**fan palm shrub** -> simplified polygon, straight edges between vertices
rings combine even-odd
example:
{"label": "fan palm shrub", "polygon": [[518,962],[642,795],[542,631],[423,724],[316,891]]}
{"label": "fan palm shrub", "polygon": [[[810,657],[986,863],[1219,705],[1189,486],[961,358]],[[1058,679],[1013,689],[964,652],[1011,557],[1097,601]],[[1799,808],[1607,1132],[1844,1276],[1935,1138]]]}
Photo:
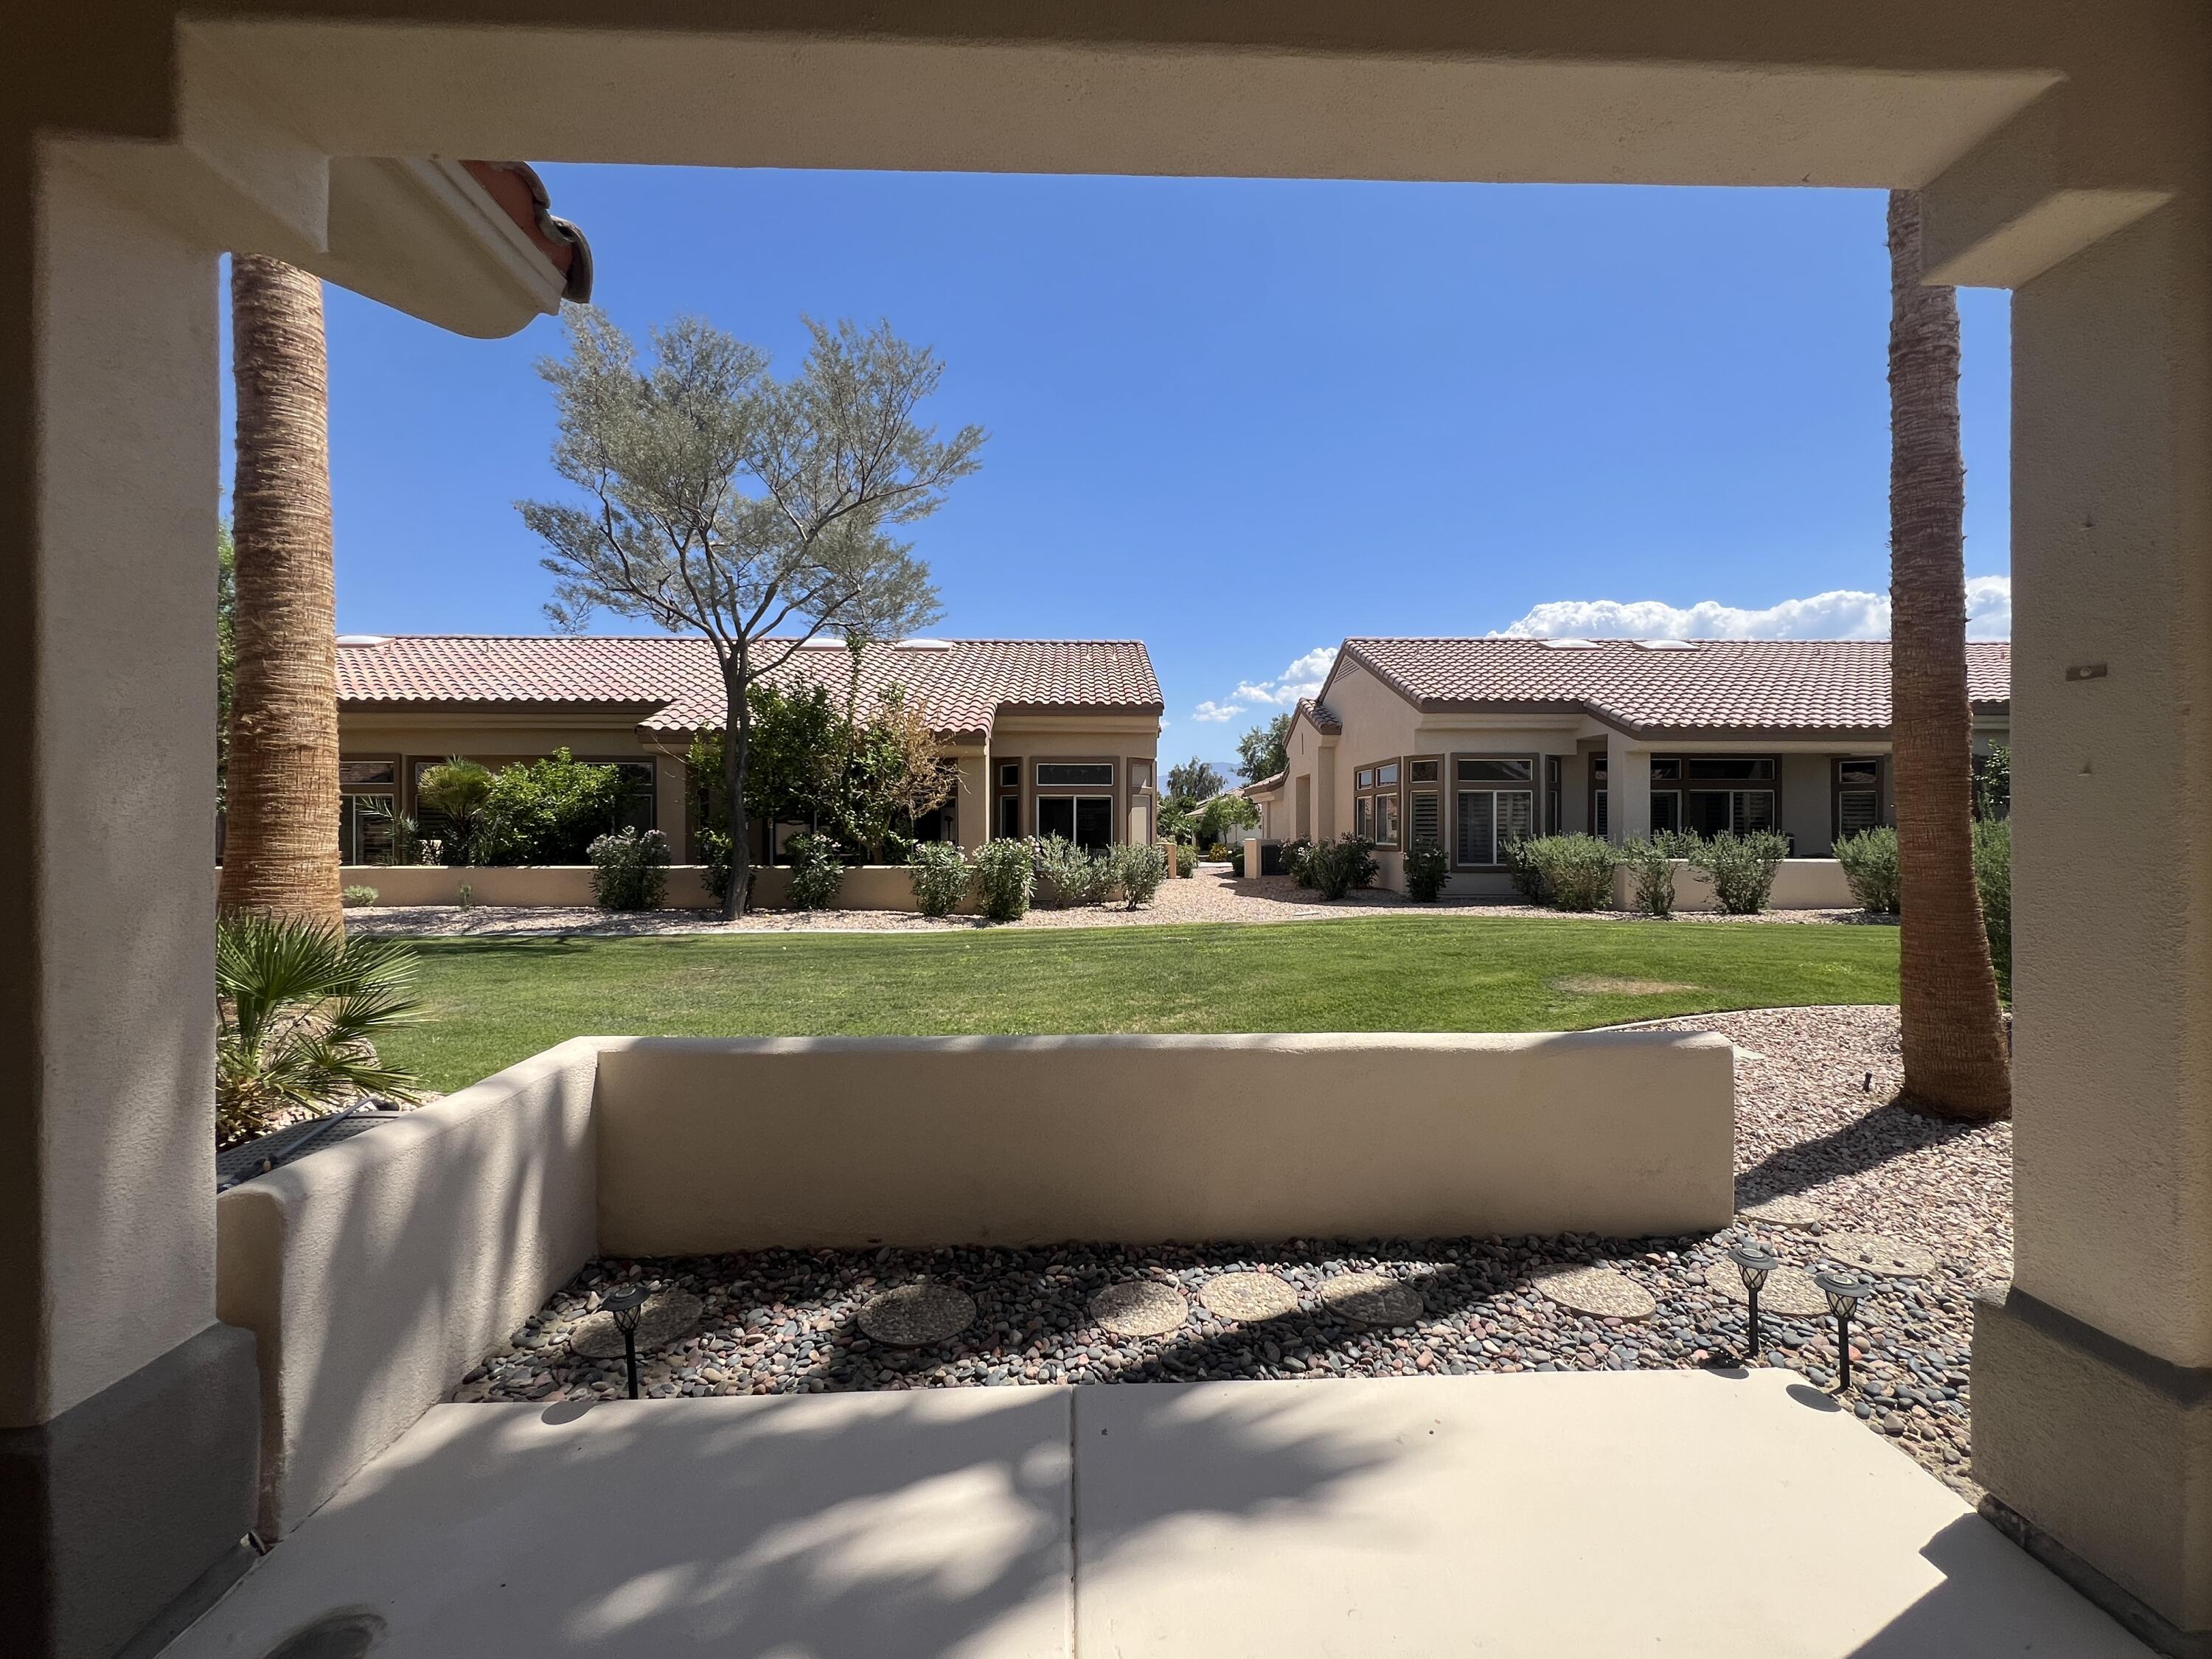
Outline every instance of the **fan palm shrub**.
{"label": "fan palm shrub", "polygon": [[412,994],[415,953],[402,940],[346,936],[337,927],[304,918],[233,911],[219,918],[216,939],[217,1030],[216,1124],[218,1146],[232,1145],[302,1118],[326,1114],[365,1094],[411,1104],[421,1099],[415,1074],[380,1062],[375,1040],[414,1020],[422,1004]]}

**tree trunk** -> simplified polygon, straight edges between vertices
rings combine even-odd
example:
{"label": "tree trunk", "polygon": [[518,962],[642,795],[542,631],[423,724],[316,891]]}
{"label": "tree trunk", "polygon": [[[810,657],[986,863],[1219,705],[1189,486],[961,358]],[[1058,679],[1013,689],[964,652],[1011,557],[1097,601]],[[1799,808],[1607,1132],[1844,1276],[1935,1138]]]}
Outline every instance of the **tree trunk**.
{"label": "tree trunk", "polygon": [[236,464],[234,507],[235,665],[227,768],[226,842],[218,899],[223,908],[296,915],[342,927],[338,845],[338,738],[336,701],[333,544],[327,455],[326,363],[319,281],[274,258],[240,255],[233,259],[232,290],[236,410]]}
{"label": "tree trunk", "polygon": [[[750,724],[744,660],[741,653],[723,662],[726,697],[724,769],[731,840],[731,880],[725,902],[725,920],[736,921],[746,915],[747,890],[750,876],[750,830],[744,793],[749,759]],[[772,865],[774,819],[768,823]]]}
{"label": "tree trunk", "polygon": [[1901,947],[1900,995],[1904,1070],[1900,1103],[1936,1116],[1977,1121],[1999,1119],[2010,1112],[2009,1056],[1972,866],[1972,720],[1967,687],[1963,534],[1964,476],[1957,394],[1960,338],[1954,291],[1923,285],[1920,203],[1915,192],[1897,191],[1888,199],[1893,309],[1889,356],[1892,422],[1893,775],[1900,872]]}

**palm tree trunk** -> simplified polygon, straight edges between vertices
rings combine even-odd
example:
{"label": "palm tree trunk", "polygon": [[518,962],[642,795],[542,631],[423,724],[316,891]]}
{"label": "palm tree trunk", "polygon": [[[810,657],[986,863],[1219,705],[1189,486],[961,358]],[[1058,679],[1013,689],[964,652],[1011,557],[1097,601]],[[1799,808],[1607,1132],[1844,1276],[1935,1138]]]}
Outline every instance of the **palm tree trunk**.
{"label": "palm tree trunk", "polygon": [[1982,920],[1972,861],[1971,709],[1967,689],[1963,533],[1964,478],[1957,395],[1960,337],[1954,291],[1923,284],[1921,205],[1916,192],[1893,191],[1888,203],[1893,307],[1889,352],[1892,423],[1893,774],[1900,871],[1903,1103],[1934,1115],[1983,1121],[2010,1113],[2009,1064],[2002,1018]]}
{"label": "palm tree trunk", "polygon": [[321,290],[318,278],[270,258],[237,255],[232,264],[233,340],[237,410],[234,501],[235,664],[228,762],[226,849],[218,896],[223,908],[295,915],[342,926],[338,848],[338,740],[336,702],[333,543],[327,453],[326,365]]}

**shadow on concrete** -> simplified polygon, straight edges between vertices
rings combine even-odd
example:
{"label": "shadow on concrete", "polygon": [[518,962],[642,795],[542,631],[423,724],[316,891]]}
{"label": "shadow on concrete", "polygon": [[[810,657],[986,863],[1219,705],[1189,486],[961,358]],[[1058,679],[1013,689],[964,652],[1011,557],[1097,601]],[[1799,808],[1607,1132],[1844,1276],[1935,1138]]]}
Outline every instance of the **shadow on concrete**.
{"label": "shadow on concrete", "polygon": [[[2079,1659],[2154,1659],[2154,1656],[2101,1611],[2074,1593],[1979,1516],[1962,1516],[1935,1534],[1919,1553],[1944,1581],[1852,1651],[1848,1659],[2008,1659],[2027,1653],[2064,1655]],[[2010,1580],[2033,1597],[2033,1605],[2022,1605],[2020,1596],[1993,1597],[1992,1589]],[[1992,1619],[1993,1606],[2009,1616]]]}

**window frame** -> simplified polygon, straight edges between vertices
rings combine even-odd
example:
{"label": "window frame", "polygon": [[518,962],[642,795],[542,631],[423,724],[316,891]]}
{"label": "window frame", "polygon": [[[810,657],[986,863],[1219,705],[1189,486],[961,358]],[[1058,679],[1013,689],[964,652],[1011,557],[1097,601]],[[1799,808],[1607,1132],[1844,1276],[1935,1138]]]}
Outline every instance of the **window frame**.
{"label": "window frame", "polygon": [[[1031,754],[1022,759],[1024,788],[1021,817],[1031,836],[1042,836],[1041,804],[1047,799],[1104,799],[1108,804],[1109,826],[1108,847],[1117,844],[1127,836],[1127,805],[1131,793],[1124,787],[1127,774],[1127,758],[1120,755],[1086,754]],[[1038,782],[1041,769],[1049,766],[1079,766],[1110,768],[1111,784],[1091,784],[1049,785]],[[1079,805],[1073,808],[1072,823],[1079,828],[1082,810]]]}
{"label": "window frame", "polygon": [[[1381,757],[1354,768],[1352,813],[1355,835],[1371,840],[1378,851],[1399,851],[1404,819],[1404,756]],[[1390,838],[1382,838],[1384,818],[1389,819]],[[1382,805],[1386,799],[1390,803],[1387,813]],[[1390,781],[1383,781],[1384,772],[1390,774]]]}
{"label": "window frame", "polygon": [[[1443,779],[1448,760],[1443,754],[1409,754],[1402,758],[1402,813],[1400,840],[1406,851],[1428,843],[1417,838],[1414,826],[1419,801],[1434,801],[1436,818],[1436,846],[1445,847],[1448,830],[1448,811]],[[1427,778],[1419,775],[1424,767],[1431,772]]]}
{"label": "window frame", "polygon": [[[1834,756],[1830,769],[1832,804],[1831,820],[1831,845],[1858,830],[1846,830],[1844,821],[1844,801],[1846,796],[1872,794],[1872,812],[1870,822],[1861,829],[1883,827],[1887,822],[1889,756],[1861,754]],[[1874,775],[1871,784],[1844,784],[1844,775],[1846,767],[1871,766]]]}
{"label": "window frame", "polygon": [[[1496,872],[1508,868],[1501,856],[1499,797],[1520,795],[1528,798],[1528,835],[1532,837],[1545,834],[1542,816],[1546,757],[1538,752],[1475,750],[1450,752],[1443,772],[1447,781],[1449,819],[1447,848],[1454,871]],[[1463,860],[1465,797],[1478,794],[1491,796],[1488,861]],[[1468,762],[1503,762],[1527,766],[1527,777],[1522,780],[1462,780],[1461,766]]]}

